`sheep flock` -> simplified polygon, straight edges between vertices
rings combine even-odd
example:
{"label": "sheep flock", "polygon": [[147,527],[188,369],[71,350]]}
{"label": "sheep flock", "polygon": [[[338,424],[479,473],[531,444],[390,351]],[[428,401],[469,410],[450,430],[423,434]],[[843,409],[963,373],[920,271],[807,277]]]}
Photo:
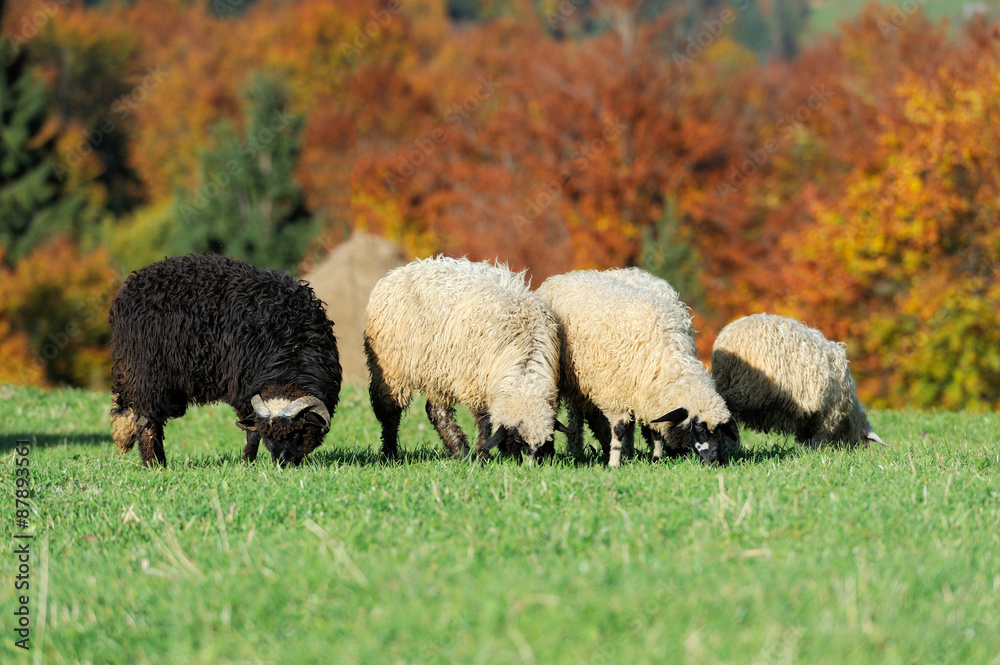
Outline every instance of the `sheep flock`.
{"label": "sheep flock", "polygon": [[[576,271],[551,277],[534,291],[524,276],[503,264],[442,257],[414,261],[388,273],[373,288],[365,313],[364,348],[370,376],[369,393],[373,412],[381,427],[382,453],[388,461],[399,458],[399,422],[416,391],[426,396],[426,414],[450,456],[483,460],[497,453],[534,464],[554,456],[557,431],[566,435],[568,451],[579,461],[585,458],[583,430],[588,425],[600,445],[603,462],[614,468],[635,457],[635,427],[638,422],[652,460],[690,454],[710,465],[726,463],[740,452],[739,427],[788,435],[810,446],[882,444],[857,397],[844,347],[792,318],[760,314],[737,319],[721,330],[712,352],[712,373],[697,357],[691,313],[671,284],[638,268]],[[182,416],[189,404],[224,402],[232,406],[246,437],[243,458],[252,463],[262,440],[276,463],[296,465],[323,442],[338,402],[341,372],[334,325],[308,284],[276,271],[213,255],[190,255],[160,261],[130,274],[115,298],[108,318],[112,329],[112,436],[120,454],[138,444],[145,465],[165,465],[163,434],[165,421]],[[462,403],[473,413],[478,432],[473,446],[455,419],[455,405]],[[560,405],[567,407],[568,427],[556,419]]]}

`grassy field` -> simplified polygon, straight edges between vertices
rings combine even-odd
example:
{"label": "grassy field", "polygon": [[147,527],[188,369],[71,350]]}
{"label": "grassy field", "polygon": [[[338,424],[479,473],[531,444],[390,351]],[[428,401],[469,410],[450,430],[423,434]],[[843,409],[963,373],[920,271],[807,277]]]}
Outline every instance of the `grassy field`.
{"label": "grassy field", "polygon": [[[229,407],[200,408],[166,427],[167,470],[142,469],[136,452],[123,459],[114,454],[107,431],[108,396],[104,394],[0,387],[0,490],[3,512],[0,663],[692,663],[1000,663],[1000,416],[990,415],[875,412],[871,420],[890,446],[852,452],[806,450],[784,440],[748,435],[745,456],[725,469],[706,468],[690,459],[654,465],[639,461],[616,471],[559,457],[555,465],[531,470],[506,461],[479,465],[446,459],[420,408],[411,408],[403,423],[404,463],[384,466],[377,452],[378,430],[362,389],[347,389],[326,442],[303,468],[279,470],[263,459],[248,467],[237,460],[243,444]],[[33,491],[31,588],[32,652],[14,648],[14,441],[29,439]]]}

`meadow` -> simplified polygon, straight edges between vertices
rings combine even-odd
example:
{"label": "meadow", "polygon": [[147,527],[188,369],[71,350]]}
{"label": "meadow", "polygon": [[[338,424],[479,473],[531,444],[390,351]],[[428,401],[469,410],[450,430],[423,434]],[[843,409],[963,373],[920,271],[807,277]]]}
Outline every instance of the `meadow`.
{"label": "meadow", "polygon": [[[560,434],[556,463],[533,470],[506,460],[479,464],[447,459],[418,402],[403,418],[403,462],[387,466],[378,453],[378,429],[363,388],[347,387],[324,445],[300,468],[276,469],[264,455],[249,467],[239,460],[243,440],[229,406],[200,407],[166,426],[167,469],[143,469],[136,452],[120,458],[109,441],[107,393],[0,386],[0,500],[3,506],[0,662],[9,663],[638,663],[1000,663],[1000,414],[874,411],[870,419],[890,448],[813,451],[779,437],[743,433],[746,450],[729,467],[709,468],[690,458],[655,465],[640,460],[615,471],[567,457]],[[28,439],[32,490],[31,652],[14,648],[14,451],[16,439]]]}

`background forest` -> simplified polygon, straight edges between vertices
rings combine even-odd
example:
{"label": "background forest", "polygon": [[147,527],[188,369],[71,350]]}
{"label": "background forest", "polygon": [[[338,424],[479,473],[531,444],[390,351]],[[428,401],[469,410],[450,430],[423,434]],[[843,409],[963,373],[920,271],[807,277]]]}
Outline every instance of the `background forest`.
{"label": "background forest", "polygon": [[763,310],[794,316],[847,343],[862,400],[879,407],[1000,409],[1000,30],[994,4],[924,0],[870,6],[803,0],[343,0],[78,3],[62,0],[0,2],[0,382],[101,387],[109,377],[107,307],[124,274],[165,255],[209,250],[302,274],[358,228],[398,241],[414,257],[444,252],[528,268],[534,283],[567,269],[640,265],[670,280],[694,311],[704,354],[721,326],[737,316]]}

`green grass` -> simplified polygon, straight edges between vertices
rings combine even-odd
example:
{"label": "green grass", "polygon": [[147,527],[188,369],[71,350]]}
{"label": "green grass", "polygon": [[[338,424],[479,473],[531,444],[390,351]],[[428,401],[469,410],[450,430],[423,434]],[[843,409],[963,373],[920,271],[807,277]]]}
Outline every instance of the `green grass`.
{"label": "green grass", "polygon": [[[228,406],[201,408],[166,426],[167,470],[143,469],[135,452],[122,459],[111,450],[107,394],[0,387],[0,497],[3,504],[0,662],[63,663],[768,663],[1000,663],[1000,456],[998,415],[874,412],[875,428],[892,447],[853,451],[811,451],[779,439],[748,435],[745,456],[725,469],[706,468],[690,459],[654,465],[639,461],[616,471],[559,457],[555,465],[531,470],[506,461],[479,465],[446,459],[418,404],[404,418],[401,438],[407,457],[400,465],[383,465],[378,454],[378,429],[362,389],[347,388],[326,442],[303,468],[279,470],[263,459],[248,467],[237,460],[243,444]],[[31,608],[45,607],[45,621],[33,613],[33,653],[13,648],[13,447],[15,438],[29,438],[34,501]]]}

